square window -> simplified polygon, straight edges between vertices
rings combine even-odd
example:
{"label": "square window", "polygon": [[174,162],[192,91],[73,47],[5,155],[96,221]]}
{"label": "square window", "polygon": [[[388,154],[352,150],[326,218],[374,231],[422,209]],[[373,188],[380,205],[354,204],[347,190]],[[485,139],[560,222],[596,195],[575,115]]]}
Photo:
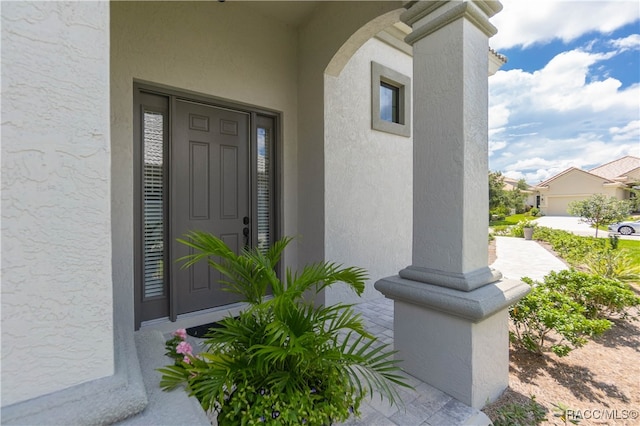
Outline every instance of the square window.
{"label": "square window", "polygon": [[410,78],[389,68],[372,61],[372,128],[380,131],[408,137],[411,135],[411,84]]}

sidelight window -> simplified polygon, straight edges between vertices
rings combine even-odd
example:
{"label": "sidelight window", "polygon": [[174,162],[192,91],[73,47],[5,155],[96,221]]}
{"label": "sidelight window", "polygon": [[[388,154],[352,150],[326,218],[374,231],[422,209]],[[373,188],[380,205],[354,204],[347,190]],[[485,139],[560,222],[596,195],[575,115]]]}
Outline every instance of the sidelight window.
{"label": "sidelight window", "polygon": [[[264,252],[270,247],[273,242],[273,202],[274,198],[273,189],[273,128],[269,126],[261,126],[259,125],[257,129],[257,201],[257,245],[260,250]],[[271,121],[269,120],[260,120],[263,121]]]}
{"label": "sidelight window", "polygon": [[165,116],[161,113],[145,111],[143,119],[143,149],[144,155],[143,178],[143,295],[144,299],[165,295],[165,250],[164,246],[165,234],[165,194],[164,175],[165,155],[164,150],[165,128]]}

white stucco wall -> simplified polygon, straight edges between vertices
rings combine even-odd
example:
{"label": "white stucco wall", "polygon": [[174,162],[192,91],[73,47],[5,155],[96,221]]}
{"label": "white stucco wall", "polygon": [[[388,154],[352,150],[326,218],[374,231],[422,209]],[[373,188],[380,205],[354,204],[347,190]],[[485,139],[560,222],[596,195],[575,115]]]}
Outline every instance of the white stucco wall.
{"label": "white stucco wall", "polygon": [[109,7],[107,2],[2,2],[2,10],[2,369],[2,405],[5,406],[113,374],[114,370],[110,218],[109,87]]}
{"label": "white stucco wall", "polygon": [[[133,328],[133,158],[133,81],[138,80],[282,112],[282,160],[284,235],[297,234],[297,80],[297,34],[294,27],[259,14],[249,4],[241,2],[111,2],[111,77],[113,173],[114,266],[116,284],[122,287],[122,293],[128,298],[119,305],[129,304],[123,311],[125,325]],[[286,264],[295,266],[297,252],[293,249],[286,252]]]}
{"label": "white stucco wall", "polygon": [[[375,61],[407,76],[412,77],[412,57],[373,37],[357,51],[337,77],[325,76],[325,259],[349,266],[359,266],[368,270],[370,277],[364,296],[369,299],[383,296],[372,287],[375,280],[394,274],[411,263],[412,227],[412,139],[371,129],[371,61]],[[352,291],[343,286],[326,291],[325,299],[327,304],[358,301]]]}
{"label": "white stucco wall", "polygon": [[[381,30],[398,21],[399,11],[402,7],[402,1],[392,1],[356,2],[352,1],[320,1],[309,18],[299,29],[299,57],[298,80],[299,114],[298,178],[298,224],[301,237],[298,241],[298,261],[300,265],[316,262],[326,259],[325,228],[326,224],[325,215],[326,206],[325,195],[325,153],[327,149],[325,145],[325,111],[326,93],[324,89],[325,81],[325,72],[335,76],[345,63],[359,47]],[[324,295],[322,294],[314,299],[319,303],[324,303]]]}

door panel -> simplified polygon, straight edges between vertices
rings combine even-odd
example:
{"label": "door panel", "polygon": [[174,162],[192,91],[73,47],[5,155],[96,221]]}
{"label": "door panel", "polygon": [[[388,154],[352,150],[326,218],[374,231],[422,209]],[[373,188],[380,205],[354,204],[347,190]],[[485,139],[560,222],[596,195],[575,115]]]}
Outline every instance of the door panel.
{"label": "door panel", "polygon": [[175,260],[189,253],[189,248],[175,241],[191,230],[210,232],[222,239],[237,253],[245,244],[243,219],[250,216],[249,129],[249,119],[248,114],[177,99],[175,103],[171,149],[170,175],[171,195],[170,211],[171,223],[170,239],[172,268],[171,277],[171,286],[174,293],[175,308],[171,316],[236,302],[240,298],[232,293],[222,291],[219,282],[221,275],[204,263],[197,264],[186,270],[175,264]]}
{"label": "door panel", "polygon": [[134,287],[136,328],[144,322],[165,317],[175,320],[181,314],[237,302],[238,296],[221,290],[219,273],[202,262],[182,271],[177,259],[190,253],[190,249],[175,240],[191,230],[202,230],[218,236],[237,254],[247,244],[265,251],[277,236],[277,192],[276,119],[272,114],[257,110],[247,113],[233,105],[222,102],[212,106],[217,101],[204,97],[187,98],[185,93],[134,84],[134,157],[136,166],[134,176],[134,218],[135,276]]}

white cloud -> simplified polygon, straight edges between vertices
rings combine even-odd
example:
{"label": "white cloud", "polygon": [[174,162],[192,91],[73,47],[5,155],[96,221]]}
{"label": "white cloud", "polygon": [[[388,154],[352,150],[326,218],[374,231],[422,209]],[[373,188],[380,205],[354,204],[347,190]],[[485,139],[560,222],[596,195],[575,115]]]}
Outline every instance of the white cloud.
{"label": "white cloud", "polygon": [[513,171],[522,169],[527,170],[539,167],[549,167],[553,166],[554,162],[543,158],[537,157],[528,159],[520,160],[506,168],[506,171]]}
{"label": "white cloud", "polygon": [[630,122],[638,119],[638,107],[640,96],[640,84],[635,84],[622,88],[621,82],[611,77],[601,80],[590,78],[590,68],[614,56],[615,52],[587,52],[577,49],[562,53],[553,58],[543,69],[530,73],[520,70],[499,71],[489,79],[490,96],[489,107],[490,138],[500,137],[525,138],[560,136],[565,139],[570,134],[587,133],[591,131],[604,132],[613,127],[624,127]]}
{"label": "white cloud", "polygon": [[600,32],[587,43],[583,40],[554,57],[538,70],[530,72],[519,69],[499,71],[489,79],[489,122],[490,164],[491,170],[501,171],[507,176],[526,179],[528,183],[536,184],[571,167],[589,169],[627,155],[640,156],[640,86],[637,75],[624,83],[613,76],[619,76],[621,72],[612,72],[614,66],[621,66],[617,56],[629,58],[627,51],[640,51],[640,34],[632,34],[615,39],[607,39],[605,35],[622,26],[640,19],[640,8],[637,1],[574,2],[555,0],[524,1],[520,0],[503,0],[505,10],[496,16],[504,21],[494,21],[503,39],[497,44],[491,39],[492,48],[504,48],[547,43],[553,39],[572,40],[590,32]]}
{"label": "white cloud", "polygon": [[502,0],[503,10],[492,18],[492,22],[499,30],[498,34],[491,39],[490,43],[493,48],[499,50],[520,46],[525,48],[534,44],[548,42],[555,39],[560,39],[566,42],[573,40],[591,31],[595,31],[605,34],[609,33],[640,18],[640,9],[636,0],[626,1],[573,1],[551,0]]}
{"label": "white cloud", "polygon": [[[618,89],[621,85],[620,81],[610,77],[604,80],[587,82],[590,67],[599,62],[613,57],[616,52],[598,53],[591,53],[580,50],[572,50],[558,54],[541,70],[534,72],[530,80],[530,101],[535,103],[540,108],[549,108],[558,111],[566,111],[579,108],[589,108],[595,111],[602,111],[612,106],[612,103],[624,102]],[[632,104],[637,104],[637,97]],[[610,97],[616,97],[615,101]]]}
{"label": "white cloud", "polygon": [[635,120],[630,122],[625,126],[621,128],[619,127],[613,127],[608,130],[612,136],[614,141],[621,141],[636,142],[639,146],[640,150],[640,120]]}
{"label": "white cloud", "polygon": [[494,152],[502,149],[506,147],[507,143],[503,141],[490,141],[489,144],[489,156],[492,156]]}
{"label": "white cloud", "polygon": [[519,180],[523,178],[526,180],[526,176],[523,173],[519,172],[507,172],[503,174],[505,176],[514,179]]}
{"label": "white cloud", "polygon": [[489,128],[494,129],[500,128],[504,126],[508,123],[509,119],[509,110],[505,104],[499,104],[490,106],[489,117]]}
{"label": "white cloud", "polygon": [[561,168],[552,168],[548,169],[540,169],[530,172],[524,173],[524,177],[527,182],[534,185],[542,182],[565,170]]}
{"label": "white cloud", "polygon": [[[545,180],[571,167],[580,168],[586,170],[627,155],[640,155],[640,142],[636,141],[627,143],[613,144],[608,140],[602,140],[599,134],[581,134],[573,138],[561,139],[540,139],[530,142],[519,142],[514,144],[515,149],[502,154],[512,154],[511,158],[505,158],[504,167],[494,167],[490,169],[501,171],[507,176],[519,178],[523,177],[529,184],[535,184]],[[621,133],[626,131],[620,128]]]}
{"label": "white cloud", "polygon": [[621,39],[612,40],[608,43],[614,47],[625,50],[638,49],[640,48],[640,34],[633,34]]}

